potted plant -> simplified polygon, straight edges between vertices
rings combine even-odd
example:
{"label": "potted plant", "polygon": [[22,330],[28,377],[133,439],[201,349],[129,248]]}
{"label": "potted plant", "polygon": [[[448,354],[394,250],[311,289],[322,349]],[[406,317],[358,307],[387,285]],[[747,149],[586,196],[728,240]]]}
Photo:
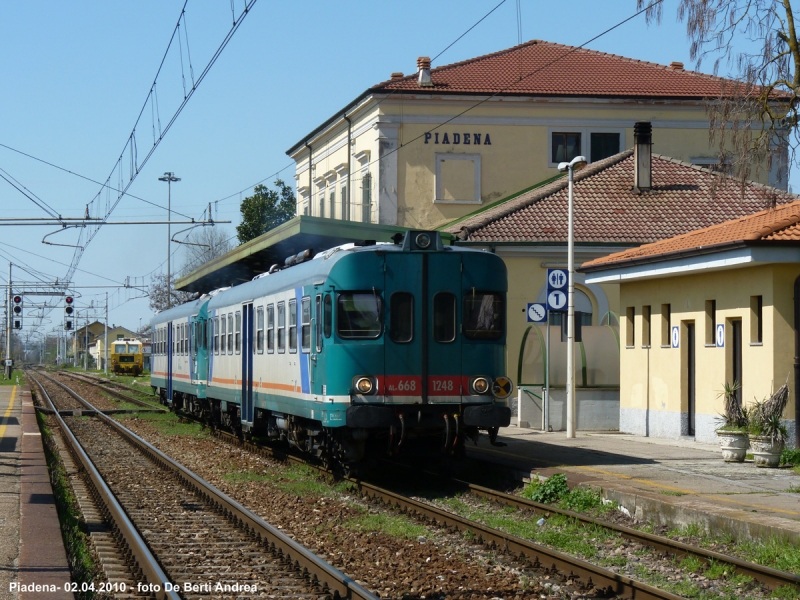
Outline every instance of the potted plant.
{"label": "potted plant", "polygon": [[717,397],[724,397],[724,411],[719,418],[721,425],[716,431],[722,452],[724,462],[743,462],[749,445],[748,432],[748,414],[746,409],[742,407],[737,396],[737,392],[741,387],[740,381],[725,382]]}
{"label": "potted plant", "polygon": [[789,394],[788,385],[784,384],[771,398],[762,402],[756,401],[751,409],[748,429],[750,444],[754,458],[754,463],[759,467],[777,467],[787,438],[787,431],[780,421],[787,403]]}

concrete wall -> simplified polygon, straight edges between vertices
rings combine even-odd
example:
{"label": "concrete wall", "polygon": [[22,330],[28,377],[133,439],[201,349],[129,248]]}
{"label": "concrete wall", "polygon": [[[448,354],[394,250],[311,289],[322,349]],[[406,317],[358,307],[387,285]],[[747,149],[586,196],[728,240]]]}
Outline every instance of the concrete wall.
{"label": "concrete wall", "polygon": [[[578,430],[607,431],[618,431],[620,426],[619,389],[579,388],[576,391],[576,425]],[[519,388],[513,413],[517,417],[517,426],[541,430],[543,426],[542,414],[544,393],[540,386],[526,386]],[[554,431],[566,430],[566,389],[550,388],[549,424],[544,424],[545,430]]]}
{"label": "concrete wall", "polygon": [[[723,411],[723,399],[720,393],[724,382],[733,380],[732,320],[742,320],[742,399],[746,405],[766,397],[788,380],[790,389],[794,391],[793,370],[794,340],[793,315],[793,284],[800,271],[800,265],[763,265],[682,276],[623,283],[620,292],[621,328],[620,431],[643,435],[673,438],[688,434],[689,417],[687,368],[688,354],[687,339],[688,325],[693,323],[695,328],[696,378],[695,440],[715,442],[719,416]],[[665,303],[670,305],[669,332],[674,326],[679,328],[679,348],[673,348],[669,338],[661,339],[662,307]],[[751,310],[751,297],[760,295],[762,299],[762,342],[755,340],[755,312]],[[724,347],[718,347],[714,338],[706,339],[706,329],[716,324],[724,324]],[[794,436],[794,402],[792,393],[784,416],[790,433]],[[649,344],[645,337],[644,305],[651,307]],[[715,324],[708,319],[706,301],[716,300]],[[626,310],[635,310],[632,345]]]}

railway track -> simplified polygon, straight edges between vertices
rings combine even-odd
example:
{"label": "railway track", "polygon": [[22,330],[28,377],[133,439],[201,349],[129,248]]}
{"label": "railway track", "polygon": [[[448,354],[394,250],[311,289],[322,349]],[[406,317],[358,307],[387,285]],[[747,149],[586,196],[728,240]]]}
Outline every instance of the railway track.
{"label": "railway track", "polygon": [[58,371],[59,375],[70,378],[88,385],[93,385],[120,400],[149,409],[158,409],[167,412],[167,409],[160,407],[155,399],[151,402],[145,401],[130,395],[130,389],[123,385],[115,382],[95,377],[91,375],[67,371]]}
{"label": "railway track", "polygon": [[65,385],[41,373],[29,374],[52,409],[71,451],[78,459],[124,541],[133,571],[140,580],[138,589],[159,598],[229,597],[234,596],[294,598],[357,598],[373,600],[377,597],[122,426],[98,411],[93,419],[63,418],[57,413],[67,396],[76,397]]}
{"label": "railway track", "polygon": [[[419,501],[361,480],[350,479],[364,496],[424,520],[452,530],[468,531],[478,536],[487,545],[521,558],[536,569],[545,570],[552,574],[559,573],[562,579],[592,593],[633,598],[678,598],[675,595],[526,540],[460,517],[427,503]],[[773,590],[783,586],[800,586],[800,577],[664,537],[650,534],[548,505],[539,504],[523,498],[464,481],[453,479],[443,482],[440,474],[428,473],[440,483],[455,486],[476,496],[537,514],[546,515],[561,514],[587,526],[601,527],[613,531],[626,539],[679,559],[690,555],[709,563],[720,562],[728,564],[738,573],[750,577]],[[270,448],[242,441],[227,432],[215,431],[217,436],[253,452],[308,465],[304,460]],[[330,475],[324,470],[311,464],[323,474]]]}

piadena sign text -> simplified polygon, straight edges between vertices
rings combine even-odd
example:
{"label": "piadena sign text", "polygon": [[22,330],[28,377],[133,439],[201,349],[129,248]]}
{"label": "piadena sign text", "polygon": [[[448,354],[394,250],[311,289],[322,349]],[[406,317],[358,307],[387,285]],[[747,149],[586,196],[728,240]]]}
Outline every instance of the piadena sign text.
{"label": "piadena sign text", "polygon": [[446,132],[442,133],[438,132],[426,132],[424,138],[424,144],[432,143],[435,144],[456,145],[460,144],[469,145],[492,145],[490,134],[456,132],[452,133]]}

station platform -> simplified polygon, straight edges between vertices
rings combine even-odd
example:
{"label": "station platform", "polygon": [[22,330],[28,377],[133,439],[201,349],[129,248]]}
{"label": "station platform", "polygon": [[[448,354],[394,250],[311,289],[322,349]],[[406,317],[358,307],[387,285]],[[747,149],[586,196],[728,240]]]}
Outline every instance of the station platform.
{"label": "station platform", "polygon": [[522,476],[531,477],[565,473],[570,486],[580,485],[600,488],[606,498],[615,500],[637,520],[673,527],[701,524],[709,531],[729,533],[738,539],[764,539],[775,536],[800,545],[800,476],[791,468],[757,468],[751,460],[744,463],[724,463],[718,446],[698,443],[691,439],[671,440],[605,432],[578,432],[575,438],[569,440],[564,432],[546,432],[510,427],[500,429],[498,441],[507,444],[503,447],[491,446],[486,435],[481,437],[477,446],[467,445],[467,456],[484,458],[510,465]]}
{"label": "station platform", "polygon": [[[73,594],[63,590],[64,584],[70,581],[70,572],[64,548],[41,438],[29,388],[21,386],[0,386],[0,600],[21,598],[27,600],[40,599],[57,600],[73,598]],[[18,591],[36,585],[41,586],[40,591]],[[48,586],[57,586],[57,591],[49,591]],[[16,590],[12,584],[20,584]]]}

